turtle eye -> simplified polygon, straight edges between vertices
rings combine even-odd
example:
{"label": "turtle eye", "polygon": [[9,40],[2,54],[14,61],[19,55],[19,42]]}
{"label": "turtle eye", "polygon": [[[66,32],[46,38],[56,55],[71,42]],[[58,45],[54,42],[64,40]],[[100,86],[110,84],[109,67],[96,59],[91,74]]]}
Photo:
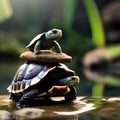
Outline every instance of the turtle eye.
{"label": "turtle eye", "polygon": [[55,35],[58,31],[56,30],[52,30],[52,31]]}

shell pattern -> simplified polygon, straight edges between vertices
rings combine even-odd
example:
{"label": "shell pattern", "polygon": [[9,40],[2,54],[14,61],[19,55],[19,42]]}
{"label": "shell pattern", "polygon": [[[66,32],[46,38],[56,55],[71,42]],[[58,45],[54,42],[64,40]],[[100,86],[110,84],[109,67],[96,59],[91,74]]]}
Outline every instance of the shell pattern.
{"label": "shell pattern", "polygon": [[42,34],[38,34],[34,39],[33,37],[32,41],[25,47],[28,48],[32,51],[33,51],[35,43],[40,39],[41,39],[42,35],[43,36],[45,37],[45,33],[40,33]]}
{"label": "shell pattern", "polygon": [[63,64],[59,64],[59,66],[51,65],[41,65],[33,63],[31,64],[23,63],[25,64],[21,65],[16,73],[11,85],[7,88],[9,92],[16,94],[21,93],[28,89],[30,87],[39,83],[48,73],[56,68],[60,68],[64,69],[68,72],[72,73],[74,76],[74,72],[71,70],[67,68],[68,67]]}

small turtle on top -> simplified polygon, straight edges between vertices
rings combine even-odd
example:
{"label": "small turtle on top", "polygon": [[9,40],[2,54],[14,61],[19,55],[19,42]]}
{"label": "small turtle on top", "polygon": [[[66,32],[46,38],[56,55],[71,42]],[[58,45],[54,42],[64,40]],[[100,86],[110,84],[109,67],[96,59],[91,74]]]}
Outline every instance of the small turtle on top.
{"label": "small turtle on top", "polygon": [[60,46],[57,41],[58,40],[62,37],[62,31],[59,29],[53,29],[51,30],[47,31],[49,32],[44,32],[38,35],[33,39],[32,40],[27,46],[26,48],[28,48],[36,54],[39,54],[41,52],[50,52],[50,49],[54,48],[57,53],[61,53],[62,51]]}

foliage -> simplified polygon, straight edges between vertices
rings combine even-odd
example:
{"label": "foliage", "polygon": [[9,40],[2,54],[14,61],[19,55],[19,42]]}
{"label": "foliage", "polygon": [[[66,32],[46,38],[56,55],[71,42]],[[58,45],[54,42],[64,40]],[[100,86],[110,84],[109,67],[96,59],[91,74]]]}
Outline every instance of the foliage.
{"label": "foliage", "polygon": [[66,31],[70,29],[71,29],[74,17],[77,3],[77,0],[64,0],[64,15],[63,16],[64,20],[62,21],[64,21],[63,25],[66,30]]}
{"label": "foliage", "polygon": [[92,90],[93,90],[93,91],[92,95],[96,97],[100,97],[100,99],[103,95],[104,90],[103,92],[104,88],[104,84],[102,83],[95,83]]}
{"label": "foliage", "polygon": [[108,58],[111,62],[113,59],[120,58],[120,45],[119,44],[112,46],[110,46],[106,47],[108,48]]}
{"label": "foliage", "polygon": [[0,47],[0,53],[9,54],[19,54],[25,50],[25,49],[22,44],[23,43],[21,43],[17,40],[18,39],[14,37],[9,35],[8,33],[7,37],[4,33],[0,33],[0,44],[1,42]]}
{"label": "foliage", "polygon": [[[101,47],[105,46],[105,34],[103,29],[103,25],[102,24],[101,19],[96,6],[94,0],[83,0],[84,5],[88,16],[91,28],[92,34],[93,43],[97,46],[95,47]],[[117,45],[113,46],[111,46],[107,47],[108,53],[107,55],[108,59],[108,60],[112,60],[116,58],[120,57],[120,52],[119,54],[120,49],[120,45],[115,46]],[[93,87],[93,91],[92,92],[93,96],[102,96],[104,91],[103,92],[104,88],[104,84],[99,83],[95,83]],[[119,86],[120,83],[119,80],[111,77],[106,77],[104,81],[108,84],[112,85]]]}
{"label": "foliage", "polygon": [[93,43],[98,47],[106,45],[105,44],[105,37],[103,27],[99,13],[95,3],[94,0],[83,0],[84,5],[88,16],[89,22],[91,27],[92,35]]}
{"label": "foliage", "polygon": [[10,4],[9,0],[0,0],[0,23],[4,22],[6,20],[11,17],[13,12],[12,13],[12,8]]}
{"label": "foliage", "polygon": [[[77,0],[64,0],[64,8],[63,21],[63,25],[61,26],[64,26],[66,43],[63,44],[63,47],[65,51],[66,51],[74,57],[74,59],[79,59],[79,60],[84,56],[82,55],[93,47],[93,46],[91,42],[90,38],[84,36],[78,32],[74,30],[73,30],[72,26],[74,18],[76,8],[77,4]],[[66,46],[67,44],[67,48]]]}

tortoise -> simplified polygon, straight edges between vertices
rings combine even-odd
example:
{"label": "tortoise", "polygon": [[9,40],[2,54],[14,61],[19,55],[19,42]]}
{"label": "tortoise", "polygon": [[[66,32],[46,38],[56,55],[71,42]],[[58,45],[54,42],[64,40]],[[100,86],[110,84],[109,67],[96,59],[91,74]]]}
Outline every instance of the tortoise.
{"label": "tortoise", "polygon": [[65,100],[69,100],[68,101],[76,99],[76,94],[75,87],[74,87],[79,81],[79,77],[74,74],[76,73],[72,70],[71,70],[65,65],[61,63],[48,63],[50,64],[44,63],[38,63],[26,62],[20,66],[14,77],[12,82],[7,89],[9,91],[11,100],[16,101],[16,106],[19,108],[31,106],[32,100],[33,102],[35,98],[40,97],[44,99],[45,98],[49,98],[55,96],[64,96]]}
{"label": "tortoise", "polygon": [[50,30],[48,32],[44,32],[40,34],[39,33],[36,37],[35,36],[29,44],[28,44],[26,48],[28,48],[28,49],[36,54],[39,54],[41,52],[50,52],[50,49],[54,48],[57,53],[61,53],[62,51],[60,46],[57,41],[58,40],[62,37],[62,31],[59,29],[54,29]]}

